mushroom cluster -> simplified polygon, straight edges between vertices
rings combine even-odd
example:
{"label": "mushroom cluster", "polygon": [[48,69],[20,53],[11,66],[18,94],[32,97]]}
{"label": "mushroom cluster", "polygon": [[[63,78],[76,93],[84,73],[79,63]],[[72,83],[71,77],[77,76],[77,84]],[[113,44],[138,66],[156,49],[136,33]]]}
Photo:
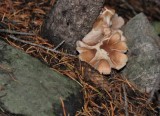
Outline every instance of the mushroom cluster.
{"label": "mushroom cluster", "polygon": [[128,49],[126,43],[126,39],[123,35],[123,32],[119,29],[124,25],[124,21],[123,18],[117,15],[113,9],[110,9],[105,7],[102,11],[101,13],[94,24],[92,30],[81,40],[83,41],[77,41],[76,45],[77,47],[76,48],[79,53],[79,59],[88,63],[96,69],[102,74],[110,74],[111,72],[111,68],[117,69],[118,70],[122,68],[126,65],[126,63],[128,60],[128,58],[126,54],[124,54]]}

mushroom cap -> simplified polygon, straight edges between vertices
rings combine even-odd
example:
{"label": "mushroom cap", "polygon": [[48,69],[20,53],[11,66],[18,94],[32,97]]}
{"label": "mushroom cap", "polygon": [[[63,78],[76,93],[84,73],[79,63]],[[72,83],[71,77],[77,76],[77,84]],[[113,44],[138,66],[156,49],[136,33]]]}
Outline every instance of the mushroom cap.
{"label": "mushroom cap", "polygon": [[95,67],[101,74],[110,74],[111,73],[111,69],[110,65],[107,60],[103,59],[102,59],[98,61]]}
{"label": "mushroom cap", "polygon": [[116,14],[112,17],[111,21],[112,19],[112,29],[117,29],[121,28],[124,24],[124,19]]}
{"label": "mushroom cap", "polygon": [[105,24],[106,27],[110,27],[112,23],[111,20],[111,19],[115,13],[115,10],[113,9],[109,9],[106,7],[105,6],[102,12],[98,17],[93,26],[93,28],[97,30],[97,29],[101,29]]}

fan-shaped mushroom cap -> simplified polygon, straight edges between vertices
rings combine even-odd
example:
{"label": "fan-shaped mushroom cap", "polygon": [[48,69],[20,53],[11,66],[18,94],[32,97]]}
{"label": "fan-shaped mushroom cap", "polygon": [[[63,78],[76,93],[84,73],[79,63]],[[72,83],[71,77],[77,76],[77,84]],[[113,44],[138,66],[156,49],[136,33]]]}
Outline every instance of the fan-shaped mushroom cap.
{"label": "fan-shaped mushroom cap", "polygon": [[104,26],[109,27],[111,26],[112,22],[111,23],[111,18],[114,16],[115,12],[116,11],[112,9],[108,9],[106,6],[95,22],[93,26],[93,27],[95,30],[100,29]]}
{"label": "fan-shaped mushroom cap", "polygon": [[121,28],[124,24],[124,19],[116,14],[112,17],[111,21],[112,19],[112,29],[117,29]]}
{"label": "fan-shaped mushroom cap", "polygon": [[83,39],[83,42],[88,44],[89,45],[94,45],[100,42],[103,37],[103,34],[101,30],[93,30],[95,29],[91,30]]}
{"label": "fan-shaped mushroom cap", "polygon": [[101,74],[110,74],[111,73],[111,69],[110,65],[107,60],[102,59],[98,61],[95,67]]}

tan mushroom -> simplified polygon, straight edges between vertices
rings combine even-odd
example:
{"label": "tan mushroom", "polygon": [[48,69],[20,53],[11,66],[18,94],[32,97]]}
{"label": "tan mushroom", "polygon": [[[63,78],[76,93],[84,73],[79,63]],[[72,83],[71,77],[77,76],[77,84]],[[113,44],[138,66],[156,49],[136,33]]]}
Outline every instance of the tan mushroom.
{"label": "tan mushroom", "polygon": [[126,63],[128,60],[127,56],[124,54],[127,50],[126,39],[123,35],[123,33],[119,28],[124,24],[124,20],[116,14],[114,10],[110,10],[106,8],[104,10],[97,19],[97,20],[94,25],[92,30],[81,40],[83,41],[77,41],[77,48],[76,48],[79,53],[79,59],[88,63],[96,69],[102,74],[110,74],[111,72],[111,68],[117,69],[118,70],[122,68],[126,65]]}
{"label": "tan mushroom", "polygon": [[119,29],[120,28],[124,25],[124,21],[122,17],[118,16],[115,12],[115,10],[107,8],[108,7],[104,7],[103,11],[102,12],[93,25],[93,27],[91,31],[83,38],[83,42],[87,43],[91,45],[94,45],[100,41],[101,41],[101,39],[105,36],[110,36],[112,31],[115,30]]}
{"label": "tan mushroom", "polygon": [[118,70],[124,67],[125,66],[128,59],[127,55],[124,54],[127,50],[128,49],[124,38],[125,38],[122,34],[122,32],[120,31],[116,31],[109,37],[103,38],[102,41],[94,45],[87,45],[89,44],[82,42],[84,41],[77,41],[77,50],[80,54],[79,55],[80,60],[84,61],[88,63],[96,69],[102,74],[110,74],[111,70],[111,68],[114,68]]}
{"label": "tan mushroom", "polygon": [[98,17],[93,25],[93,28],[92,29],[83,39],[84,42],[89,44],[92,45],[93,45],[99,42],[100,41],[102,41],[99,39],[102,39],[104,35],[108,35],[112,32],[111,31],[110,27],[112,23],[111,21],[111,18],[115,15],[115,11],[112,9],[110,9],[104,8],[103,12],[101,13],[99,17]]}
{"label": "tan mushroom", "polygon": [[114,33],[110,38],[103,41],[103,43],[100,47],[100,48],[105,50],[107,52],[110,59],[111,64],[110,64],[112,68],[114,68],[118,70],[122,68],[127,64],[125,63],[129,60],[128,59],[127,55],[123,54],[128,50],[128,48],[125,41],[124,40],[125,37],[121,34],[123,33],[119,33],[122,31],[118,31]]}

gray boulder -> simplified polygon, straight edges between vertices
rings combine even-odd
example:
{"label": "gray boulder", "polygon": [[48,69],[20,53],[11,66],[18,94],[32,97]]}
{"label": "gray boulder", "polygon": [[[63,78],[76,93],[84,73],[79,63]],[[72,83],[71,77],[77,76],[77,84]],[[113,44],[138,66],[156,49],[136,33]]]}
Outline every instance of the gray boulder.
{"label": "gray boulder", "polygon": [[0,107],[5,109],[12,113],[17,114],[21,114],[27,116],[59,116],[63,114],[60,99],[61,98],[63,99],[67,113],[71,114],[69,115],[74,115],[75,111],[76,111],[81,107],[82,103],[82,98],[80,93],[81,87],[74,81],[52,70],[38,60],[26,54],[22,51],[16,49],[8,45],[4,42],[0,40],[0,102],[1,106]]}
{"label": "gray boulder", "polygon": [[160,38],[156,34],[153,28],[150,24],[146,16],[142,13],[140,14],[139,14],[133,18],[127,23],[123,29],[124,31],[124,35],[126,36],[129,49],[128,53],[129,59],[127,66],[124,68],[124,72],[123,73],[127,78],[138,86],[140,90],[144,92],[145,91],[149,92],[153,89],[160,77]]}
{"label": "gray boulder", "polygon": [[53,42],[54,45],[58,45],[60,42],[65,41],[65,44],[63,44],[63,49],[66,49],[68,53],[77,54],[75,48],[76,48],[76,44],[75,44],[77,40],[81,40],[90,30],[92,27],[92,26],[100,12],[104,4],[105,0],[57,0],[55,4],[52,8],[50,14],[49,12],[48,17],[43,25],[42,32],[43,37],[46,38],[52,42]]}

